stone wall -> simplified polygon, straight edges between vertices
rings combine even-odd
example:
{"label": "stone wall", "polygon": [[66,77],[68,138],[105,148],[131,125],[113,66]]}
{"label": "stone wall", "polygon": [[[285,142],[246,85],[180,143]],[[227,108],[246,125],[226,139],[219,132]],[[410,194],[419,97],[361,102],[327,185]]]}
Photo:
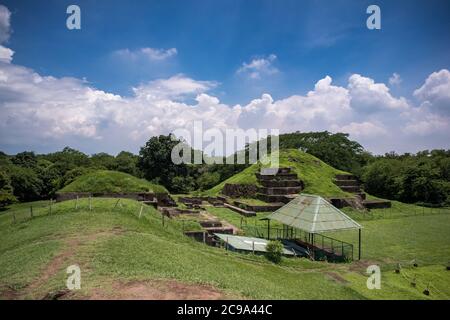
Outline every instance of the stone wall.
{"label": "stone wall", "polygon": [[89,196],[101,198],[122,198],[131,199],[139,201],[151,201],[156,198],[159,206],[171,206],[175,204],[173,200],[168,193],[144,193],[140,192],[130,193],[98,193],[76,192],[67,192],[63,193],[56,193],[56,200],[57,202],[76,199],[77,198],[88,198]]}
{"label": "stone wall", "polygon": [[246,197],[255,197],[257,193],[258,189],[255,185],[239,184],[225,184],[225,185],[222,191],[222,194],[233,198]]}

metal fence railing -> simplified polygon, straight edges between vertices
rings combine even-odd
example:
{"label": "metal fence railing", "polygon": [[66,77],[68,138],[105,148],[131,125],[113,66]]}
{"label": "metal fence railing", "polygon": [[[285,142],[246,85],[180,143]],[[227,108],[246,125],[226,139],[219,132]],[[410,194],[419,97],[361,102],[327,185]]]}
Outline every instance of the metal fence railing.
{"label": "metal fence railing", "polygon": [[246,236],[262,238],[273,240],[290,240],[304,247],[310,251],[315,260],[344,261],[352,261],[354,258],[354,245],[322,234],[317,233],[313,235],[302,230],[287,227],[283,228],[269,228],[260,226],[244,225],[241,227]]}

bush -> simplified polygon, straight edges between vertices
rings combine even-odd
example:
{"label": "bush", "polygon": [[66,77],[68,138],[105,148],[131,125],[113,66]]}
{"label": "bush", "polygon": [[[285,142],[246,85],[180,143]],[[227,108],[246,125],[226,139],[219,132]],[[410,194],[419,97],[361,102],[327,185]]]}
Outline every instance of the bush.
{"label": "bush", "polygon": [[281,260],[283,252],[284,247],[280,241],[269,241],[269,242],[266,247],[266,251],[267,251],[266,257],[271,261],[275,263],[279,263]]}

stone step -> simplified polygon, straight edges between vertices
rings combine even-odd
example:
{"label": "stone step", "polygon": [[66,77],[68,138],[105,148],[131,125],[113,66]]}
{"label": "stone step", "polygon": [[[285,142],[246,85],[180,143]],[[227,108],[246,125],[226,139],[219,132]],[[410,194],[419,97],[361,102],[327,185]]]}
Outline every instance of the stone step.
{"label": "stone step", "polygon": [[[291,195],[271,195],[261,194],[257,194],[257,198],[260,200],[270,203],[274,203],[279,202],[286,203],[289,201],[288,198]],[[291,196],[295,196],[297,195],[293,195]]]}
{"label": "stone step", "polygon": [[301,185],[296,187],[272,187],[268,188],[264,187],[259,188],[259,192],[262,194],[271,195],[280,195],[295,194],[299,193],[302,189]]}
{"label": "stone step", "polygon": [[360,193],[361,191],[361,187],[359,186],[340,186],[340,189],[346,192],[353,193]]}
{"label": "stone step", "polygon": [[334,183],[339,186],[360,186],[360,184],[358,180],[334,180]]}
{"label": "stone step", "polygon": [[256,216],[256,212],[247,210],[231,205],[227,203],[224,204],[225,207],[230,209],[246,217]]}
{"label": "stone step", "polygon": [[293,173],[280,174],[274,175],[262,175],[258,173],[257,172],[256,176],[259,181],[280,181],[293,180],[298,179],[298,178],[297,174]]}
{"label": "stone step", "polygon": [[259,174],[264,175],[278,175],[287,174],[291,173],[291,168],[287,167],[283,167],[279,168],[262,168],[259,173]]}
{"label": "stone step", "polygon": [[265,187],[297,187],[302,186],[302,182],[301,181],[297,179],[292,179],[294,180],[282,180],[278,181],[270,180],[264,180],[260,181],[260,184]]}

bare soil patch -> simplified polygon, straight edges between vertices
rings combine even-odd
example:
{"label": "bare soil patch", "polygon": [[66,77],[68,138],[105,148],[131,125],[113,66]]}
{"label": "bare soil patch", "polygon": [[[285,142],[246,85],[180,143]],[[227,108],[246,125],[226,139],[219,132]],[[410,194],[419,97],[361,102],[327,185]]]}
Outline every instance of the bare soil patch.
{"label": "bare soil patch", "polygon": [[181,282],[174,280],[154,280],[150,281],[113,282],[111,293],[104,289],[94,289],[90,296],[86,297],[87,299],[94,300],[169,300],[173,299],[180,300],[215,300],[226,299],[225,294],[217,289],[211,286],[191,284]]}
{"label": "bare soil patch", "polygon": [[[38,277],[26,287],[19,295],[25,295],[33,292],[44,284],[53,276],[63,268],[69,266],[69,261],[76,253],[80,246],[85,245],[102,237],[107,237],[124,233],[123,229],[119,227],[114,227],[113,229],[89,234],[76,236],[64,239],[64,250],[56,255],[42,271]],[[39,298],[46,299],[50,293],[46,293]],[[19,296],[17,292],[15,298]]]}

